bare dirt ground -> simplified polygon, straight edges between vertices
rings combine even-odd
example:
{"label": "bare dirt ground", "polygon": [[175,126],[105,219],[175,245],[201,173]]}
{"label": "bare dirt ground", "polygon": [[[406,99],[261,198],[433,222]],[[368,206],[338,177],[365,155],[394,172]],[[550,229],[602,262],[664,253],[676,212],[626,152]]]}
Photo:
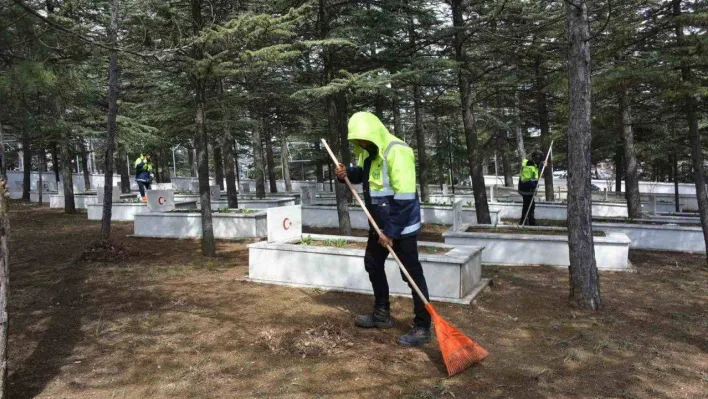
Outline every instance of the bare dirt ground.
{"label": "bare dirt ground", "polygon": [[396,338],[407,329],[412,318],[410,299],[393,299],[393,314],[398,317],[397,327],[387,331],[363,330],[353,327],[353,314],[370,310],[371,296],[244,283],[249,263],[246,242],[219,242],[217,259],[202,259],[197,241],[128,238],[133,224],[114,224],[114,237],[132,252],[122,262],[112,264],[77,262],[85,247],[98,236],[101,227],[81,214],[68,216],[54,210],[15,202],[11,203],[11,283],[10,288],[9,393],[11,398],[442,398],[704,398],[708,396],[708,270],[700,255],[637,252],[630,256],[639,273],[600,273],[605,310],[597,313],[573,310],[567,305],[567,271],[550,268],[485,268],[484,274],[495,282],[471,307],[438,303],[439,312],[491,352],[488,360],[451,379],[446,378],[436,341],[419,350],[397,347]]}

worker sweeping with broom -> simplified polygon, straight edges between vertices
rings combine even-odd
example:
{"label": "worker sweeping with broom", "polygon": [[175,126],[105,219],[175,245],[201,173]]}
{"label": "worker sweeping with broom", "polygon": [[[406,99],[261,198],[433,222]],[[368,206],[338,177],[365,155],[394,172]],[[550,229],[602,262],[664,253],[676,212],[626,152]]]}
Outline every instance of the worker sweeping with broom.
{"label": "worker sweeping with broom", "polygon": [[[347,168],[339,162],[325,140],[321,141],[336,166],[337,175],[348,187],[366,215],[370,225],[370,232],[365,258],[365,265],[373,286],[375,301],[373,313],[356,317],[356,324],[362,327],[372,327],[387,328],[393,325],[390,315],[390,309],[384,263],[388,254],[396,261],[401,274],[413,291],[415,319],[414,328],[398,340],[402,345],[411,346],[423,345],[431,340],[430,327],[433,323],[443,359],[450,377],[488,357],[488,352],[441,317],[429,301],[425,279],[418,257],[417,248],[417,234],[420,230],[420,207],[417,197],[415,182],[415,163],[412,151],[404,142],[389,133],[377,117],[369,113],[357,113],[350,119],[348,138],[354,145],[358,159],[357,167]],[[362,200],[349,179],[349,175],[364,185],[366,203]],[[380,252],[379,244],[388,253]],[[379,224],[385,226],[383,231]]]}
{"label": "worker sweeping with broom", "polygon": [[[413,151],[406,143],[391,134],[376,116],[367,112],[360,112],[353,115],[349,122],[348,140],[353,144],[355,154],[358,158],[357,166],[347,168],[342,163],[337,166],[336,175],[343,183],[346,177],[354,184],[363,184],[366,207],[382,230],[381,235],[370,227],[364,262],[374,293],[373,313],[357,316],[354,323],[364,328],[392,328],[394,323],[390,315],[389,288],[384,266],[389,253],[386,246],[391,246],[427,300],[428,290],[422,267],[418,257],[417,237],[421,227],[420,207],[416,187],[416,165]],[[411,347],[427,344],[431,339],[431,317],[421,299],[413,292],[415,318],[413,329],[398,340],[401,345]]]}

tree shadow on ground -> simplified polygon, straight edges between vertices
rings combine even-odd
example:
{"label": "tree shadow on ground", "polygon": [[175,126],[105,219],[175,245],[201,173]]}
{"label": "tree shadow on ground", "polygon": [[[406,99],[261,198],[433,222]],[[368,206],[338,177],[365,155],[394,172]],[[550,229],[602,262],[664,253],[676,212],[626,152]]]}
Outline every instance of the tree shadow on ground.
{"label": "tree shadow on ground", "polygon": [[34,397],[41,393],[50,381],[59,374],[63,366],[70,363],[73,350],[77,343],[83,339],[83,334],[81,330],[82,313],[86,311],[85,305],[84,284],[86,269],[86,264],[70,265],[63,270],[67,274],[55,285],[46,288],[45,296],[50,297],[48,313],[50,318],[33,352],[18,365],[14,367],[15,371],[9,376],[9,397],[22,399]]}

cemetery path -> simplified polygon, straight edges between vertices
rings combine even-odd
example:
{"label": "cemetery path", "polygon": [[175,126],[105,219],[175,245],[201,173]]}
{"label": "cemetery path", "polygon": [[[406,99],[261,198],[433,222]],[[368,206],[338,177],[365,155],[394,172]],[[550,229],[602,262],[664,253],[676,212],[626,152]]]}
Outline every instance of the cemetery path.
{"label": "cemetery path", "polygon": [[359,330],[352,325],[353,314],[370,310],[370,296],[254,284],[243,281],[248,271],[248,242],[218,242],[216,259],[201,258],[198,240],[131,239],[132,223],[115,223],[114,238],[132,251],[121,263],[85,263],[76,261],[86,246],[100,234],[100,222],[89,222],[85,214],[65,215],[59,211],[15,201],[11,202],[9,382],[10,398],[73,398],[362,398],[549,398],[574,397],[655,398],[700,398],[708,395],[708,272],[700,255],[632,251],[631,258],[639,273],[600,273],[605,310],[597,313],[572,310],[567,303],[567,271],[553,268],[484,268],[484,275],[495,282],[472,306],[435,304],[446,319],[478,341],[491,353],[487,361],[451,379],[446,378],[436,342],[421,349],[402,349],[394,342],[411,322],[410,299],[394,298],[391,309],[399,321],[394,329],[385,331]]}

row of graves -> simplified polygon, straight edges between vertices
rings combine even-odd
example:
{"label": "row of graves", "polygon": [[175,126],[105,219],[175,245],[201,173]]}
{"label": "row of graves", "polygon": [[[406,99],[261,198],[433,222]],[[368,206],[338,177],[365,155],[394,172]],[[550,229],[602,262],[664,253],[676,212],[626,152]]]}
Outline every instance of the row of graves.
{"label": "row of graves", "polygon": [[[255,198],[249,193],[238,194],[238,209],[229,208],[218,186],[211,186],[210,191],[214,238],[230,240],[255,239],[261,240],[249,246],[249,280],[253,282],[354,292],[370,293],[370,283],[362,266],[366,238],[359,237],[304,234],[303,227],[339,227],[336,200],[333,193],[318,191],[315,187],[301,186],[298,194],[269,195],[266,199]],[[444,226],[443,243],[419,242],[419,253],[428,281],[431,299],[459,303],[470,303],[489,283],[482,275],[482,266],[518,266],[541,265],[564,267],[569,265],[568,231],[565,225],[568,210],[564,204],[538,204],[535,211],[539,226],[517,226],[521,215],[521,203],[490,201],[491,225],[477,225],[477,216],[472,198],[459,194],[438,203],[421,205],[422,223]],[[647,215],[645,219],[627,220],[626,207],[603,207],[593,203],[595,256],[599,270],[633,271],[628,255],[630,248],[677,251],[705,251],[702,232],[695,216]],[[113,191],[113,220],[133,221],[135,237],[181,238],[202,238],[201,201],[199,195],[167,189],[156,189],[147,192],[147,202],[141,202],[135,194],[121,194],[117,187]],[[401,279],[395,262],[390,258],[387,267],[392,294],[410,296],[410,290],[405,282]],[[98,189],[86,206],[89,219],[100,220],[102,216],[103,190]],[[369,229],[366,215],[358,206],[350,205],[348,213],[354,229]],[[83,193],[87,200],[91,193]]]}

